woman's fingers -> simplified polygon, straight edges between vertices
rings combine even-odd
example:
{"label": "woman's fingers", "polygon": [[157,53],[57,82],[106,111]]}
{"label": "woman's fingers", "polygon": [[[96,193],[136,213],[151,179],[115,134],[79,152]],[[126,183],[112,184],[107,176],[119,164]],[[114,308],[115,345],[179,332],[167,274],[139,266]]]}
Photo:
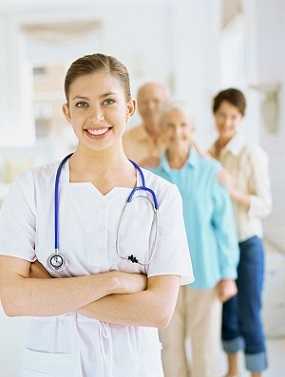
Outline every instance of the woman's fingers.
{"label": "woman's fingers", "polygon": [[39,261],[34,261],[36,262],[31,263],[30,268],[30,278],[51,278],[51,277],[48,272]]}

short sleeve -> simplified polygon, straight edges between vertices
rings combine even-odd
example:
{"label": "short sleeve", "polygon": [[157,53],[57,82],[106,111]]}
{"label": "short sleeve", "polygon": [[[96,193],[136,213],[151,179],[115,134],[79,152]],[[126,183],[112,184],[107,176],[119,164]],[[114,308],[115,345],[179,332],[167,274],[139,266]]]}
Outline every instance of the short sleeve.
{"label": "short sleeve", "polygon": [[176,275],[181,276],[181,285],[185,285],[194,281],[190,253],[184,224],[183,213],[182,200],[179,192],[175,185],[170,185],[167,191],[161,201],[159,209],[159,216],[157,249],[147,271],[148,277],[163,275]]}
{"label": "short sleeve", "polygon": [[2,205],[0,213],[0,255],[12,256],[21,258],[31,262],[35,260],[35,233],[36,229],[35,212],[35,203],[33,177],[32,172],[28,172],[21,176],[12,184],[8,193]]}

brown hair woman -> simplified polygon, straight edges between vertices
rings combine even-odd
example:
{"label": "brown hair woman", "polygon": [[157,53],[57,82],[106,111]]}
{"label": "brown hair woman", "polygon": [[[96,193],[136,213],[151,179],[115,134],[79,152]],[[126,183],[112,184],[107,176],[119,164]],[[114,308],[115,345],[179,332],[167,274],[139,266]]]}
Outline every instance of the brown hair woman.
{"label": "brown hair woman", "polygon": [[222,163],[225,170],[222,180],[229,192],[233,203],[239,240],[240,256],[237,281],[238,294],[223,305],[222,336],[224,349],[228,356],[228,377],[238,376],[238,352],[244,350],[247,369],[251,372],[252,377],[260,377],[262,373],[267,367],[267,358],[264,333],[261,315],[262,299],[262,291],[264,275],[264,248],[262,238],[262,219],[270,213],[271,207],[271,198],[267,156],[260,146],[247,142],[242,136],[240,131],[246,108],[246,100],[244,95],[239,89],[229,88],[218,93],[213,100],[213,113],[218,137],[210,151],[211,155]]}

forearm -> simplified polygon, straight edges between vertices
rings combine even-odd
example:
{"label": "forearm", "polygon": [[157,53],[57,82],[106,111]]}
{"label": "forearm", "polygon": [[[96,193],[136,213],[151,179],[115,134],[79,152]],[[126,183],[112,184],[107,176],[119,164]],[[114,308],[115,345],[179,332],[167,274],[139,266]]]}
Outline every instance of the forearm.
{"label": "forearm", "polygon": [[150,288],[142,292],[129,295],[110,295],[88,305],[79,310],[79,313],[92,318],[117,325],[134,326],[165,327],[169,322],[173,313],[175,306],[179,288],[179,282],[177,279],[177,284],[169,292],[162,287],[162,290]]}
{"label": "forearm", "polygon": [[[108,296],[108,300],[102,300],[93,302],[85,306],[81,309],[79,309],[79,313],[89,317],[108,322],[121,325],[148,326],[160,327],[162,318],[160,319],[162,303],[157,300],[156,294],[151,291],[144,291],[131,295],[127,294],[113,295]],[[36,268],[33,267],[31,276],[38,278],[46,278],[50,277],[46,270],[42,269],[40,265],[35,265]]]}
{"label": "forearm", "polygon": [[28,278],[19,276],[10,281],[5,281],[5,286],[2,290],[2,303],[7,314],[11,316],[50,316],[63,314],[69,312],[76,311],[81,307],[112,293],[116,282],[111,278],[102,273],[97,275],[67,278],[44,279],[38,278]]}
{"label": "forearm", "polygon": [[113,324],[131,326],[142,326],[161,327],[163,324],[163,317],[161,311],[161,307],[160,303],[152,293],[152,292],[147,291],[142,292],[130,295],[112,295],[105,297],[86,306],[79,310],[79,313],[92,318]]}

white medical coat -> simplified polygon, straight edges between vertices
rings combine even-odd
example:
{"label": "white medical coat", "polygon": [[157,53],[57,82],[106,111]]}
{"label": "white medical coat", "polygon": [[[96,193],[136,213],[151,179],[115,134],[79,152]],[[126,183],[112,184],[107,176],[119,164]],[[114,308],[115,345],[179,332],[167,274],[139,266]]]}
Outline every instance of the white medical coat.
{"label": "white medical coat", "polygon": [[[74,183],[69,182],[69,163],[62,170],[60,185],[59,233],[60,251],[67,261],[65,271],[53,273],[54,277],[80,276],[114,270],[129,272],[144,272],[148,277],[162,275],[181,275],[183,285],[193,281],[192,268],[184,226],[181,198],[176,187],[172,184],[146,170],[143,170],[147,186],[156,193],[159,204],[159,221],[157,249],[151,263],[146,267],[123,260],[116,254],[116,242],[119,218],[131,188],[116,187],[104,196],[90,182]],[[22,377],[162,377],[161,348],[156,328],[114,325],[86,317],[76,313],[67,313],[63,315],[32,318],[20,373]],[[54,248],[54,184],[58,163],[32,170],[18,178],[11,188],[2,208],[0,216],[0,254],[18,257],[30,261],[39,260],[47,269],[47,260]],[[120,249],[123,256],[132,254],[146,260],[150,249],[148,243],[153,213],[148,201],[139,198],[131,203],[122,221],[120,236]],[[138,185],[142,184],[138,175]],[[147,193],[138,193],[150,197]]]}

